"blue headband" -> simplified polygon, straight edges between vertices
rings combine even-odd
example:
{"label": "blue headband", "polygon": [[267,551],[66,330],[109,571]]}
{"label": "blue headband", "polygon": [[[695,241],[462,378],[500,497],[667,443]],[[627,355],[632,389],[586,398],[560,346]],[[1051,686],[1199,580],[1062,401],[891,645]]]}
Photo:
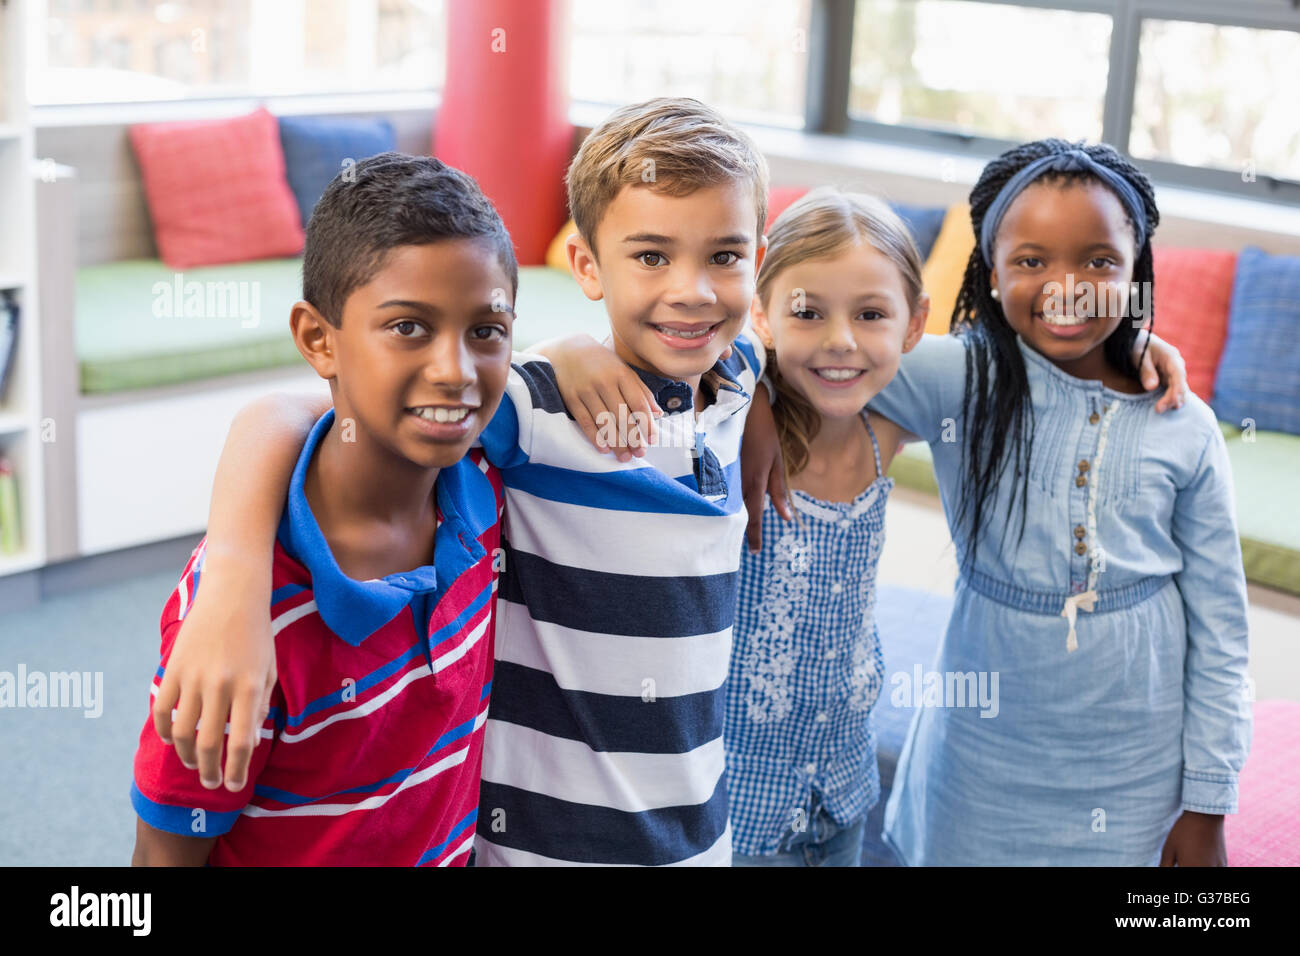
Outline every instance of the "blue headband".
{"label": "blue headband", "polygon": [[994,236],[1009,206],[1023,190],[1047,172],[1086,172],[1096,177],[1112,189],[1126,209],[1136,229],[1137,249],[1141,249],[1147,233],[1147,219],[1143,199],[1131,183],[1118,173],[1098,163],[1082,149],[1073,149],[1066,152],[1051,154],[1033,161],[1020,170],[1007,182],[989,207],[983,219],[980,237],[980,249],[986,265],[992,267],[992,252]]}

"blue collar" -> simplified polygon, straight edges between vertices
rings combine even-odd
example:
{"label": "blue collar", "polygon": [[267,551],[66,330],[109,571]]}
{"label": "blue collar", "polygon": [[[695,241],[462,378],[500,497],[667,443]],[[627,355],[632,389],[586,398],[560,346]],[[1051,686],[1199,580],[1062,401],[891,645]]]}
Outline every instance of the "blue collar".
{"label": "blue collar", "polygon": [[[674,380],[634,366],[630,366],[653,393],[660,408],[668,415],[692,411],[694,406],[694,392],[685,381]],[[701,384],[709,383],[717,393],[724,390],[745,394],[743,387],[739,384],[739,376],[744,366],[744,361],[736,348],[728,359],[717,361],[713,367],[702,376]]]}
{"label": "blue collar", "polygon": [[[478,536],[497,520],[496,503],[489,486],[487,500],[481,500],[485,477],[468,457],[439,471],[435,484],[436,502],[443,518],[435,534],[434,564],[366,581],[356,581],[342,573],[309,506],[303,486],[313,455],[335,419],[332,408],[315,424],[301,452],[290,483],[287,503],[276,537],[286,552],[308,570],[317,610],[327,627],[350,645],[357,646],[407,608],[417,595],[428,599],[417,602],[417,608],[429,606],[456,579],[486,555]],[[417,628],[422,634],[428,621],[417,621]]]}

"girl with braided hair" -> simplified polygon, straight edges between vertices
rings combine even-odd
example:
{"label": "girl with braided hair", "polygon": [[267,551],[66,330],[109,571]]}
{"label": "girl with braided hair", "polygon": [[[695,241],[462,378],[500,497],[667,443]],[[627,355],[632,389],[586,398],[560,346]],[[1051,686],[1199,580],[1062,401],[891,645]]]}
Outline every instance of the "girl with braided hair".
{"label": "girl with braided hair", "polygon": [[[1047,139],[1019,146],[989,163],[970,195],[975,245],[948,336],[925,336],[869,408],[929,443],[960,566],[952,617],[939,648],[936,675],[909,729],[886,812],[885,838],[908,865],[1082,865],[1225,864],[1222,815],[1237,811],[1237,778],[1249,747],[1246,594],[1225,443],[1212,411],[1194,395],[1163,415],[1138,380],[1139,326],[1150,317],[1151,237],[1159,218],[1150,181],[1112,148]],[[996,701],[973,700],[975,684],[994,688]]]}

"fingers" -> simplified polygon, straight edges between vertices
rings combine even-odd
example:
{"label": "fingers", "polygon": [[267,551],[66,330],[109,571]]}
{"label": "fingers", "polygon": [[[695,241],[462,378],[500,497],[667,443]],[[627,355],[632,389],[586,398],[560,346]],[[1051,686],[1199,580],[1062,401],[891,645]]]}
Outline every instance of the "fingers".
{"label": "fingers", "polygon": [[237,792],[244,788],[252,755],[260,740],[261,728],[266,711],[263,701],[264,695],[262,688],[250,684],[236,693],[230,714],[230,730],[226,749],[225,782],[228,791]]}
{"label": "fingers", "polygon": [[215,789],[222,784],[221,759],[225,742],[227,718],[230,711],[231,696],[228,681],[216,686],[211,686],[205,691],[202,710],[198,720],[198,731],[196,739],[197,761],[201,785],[209,789]]}
{"label": "fingers", "polygon": [[1139,373],[1142,386],[1148,391],[1153,390],[1159,385],[1159,377],[1157,373],[1151,353],[1147,351],[1142,358]]}
{"label": "fingers", "polygon": [[636,440],[622,392],[617,382],[610,383],[600,382],[596,384],[598,409],[596,416],[598,422],[611,422],[615,423],[613,451],[617,459],[622,462],[630,461],[634,455],[632,442]]}
{"label": "fingers", "polygon": [[576,397],[573,401],[567,403],[567,407],[584,434],[591,443],[602,452],[609,450],[602,442],[594,415],[585,402],[581,397]]}
{"label": "fingers", "polygon": [[171,718],[171,741],[179,760],[187,769],[194,770],[198,767],[195,744],[195,732],[198,721],[202,700],[197,683],[182,690],[179,701]]}
{"label": "fingers", "polygon": [[628,418],[629,440],[635,435],[635,440],[631,445],[632,454],[637,457],[644,457],[646,447],[658,443],[658,429],[656,417],[662,414],[649,388],[638,377],[633,381],[623,380],[621,402],[629,409]]}
{"label": "fingers", "polygon": [[152,714],[155,731],[164,743],[172,744],[173,730],[172,711],[176,705],[179,695],[179,682],[173,670],[166,670],[152,705]]}
{"label": "fingers", "polygon": [[788,499],[788,488],[784,466],[784,460],[778,446],[778,456],[772,467],[768,477],[767,492],[780,516],[787,521],[794,520],[795,516]]}

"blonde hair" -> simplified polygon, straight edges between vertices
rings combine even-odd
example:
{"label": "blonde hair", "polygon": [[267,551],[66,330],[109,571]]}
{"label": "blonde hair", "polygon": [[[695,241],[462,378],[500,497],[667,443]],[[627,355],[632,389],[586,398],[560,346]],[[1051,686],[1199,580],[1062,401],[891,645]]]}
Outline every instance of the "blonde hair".
{"label": "blonde hair", "polygon": [[[815,188],[785,210],[769,230],[767,251],[757,279],[757,294],[766,314],[772,315],[770,298],[775,278],[785,269],[808,260],[831,258],[856,242],[866,242],[887,257],[897,267],[903,279],[909,311],[916,308],[922,293],[922,261],[908,227],[885,202],[869,194],[844,192],[831,186]],[[794,476],[808,465],[810,443],[820,429],[821,417],[806,397],[781,376],[774,351],[769,349],[766,361],[770,379],[777,392],[773,409],[788,475]]]}
{"label": "blonde hair", "polygon": [[766,160],[751,139],[716,111],[695,99],[662,97],[618,108],[584,139],[566,174],[570,211],[580,234],[595,253],[594,238],[596,228],[613,200],[626,185],[645,185],[668,196],[685,196],[702,187],[741,182],[752,187],[757,215],[755,236],[761,236],[766,219],[769,177]]}

